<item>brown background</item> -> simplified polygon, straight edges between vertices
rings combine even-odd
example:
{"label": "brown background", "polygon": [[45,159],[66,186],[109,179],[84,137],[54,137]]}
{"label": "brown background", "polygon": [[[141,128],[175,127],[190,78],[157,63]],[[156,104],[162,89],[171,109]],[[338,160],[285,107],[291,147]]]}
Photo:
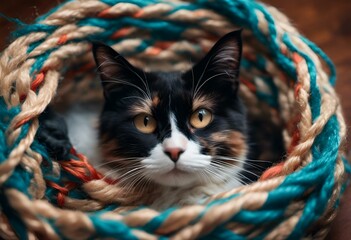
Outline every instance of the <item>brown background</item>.
{"label": "brown background", "polygon": [[[351,0],[296,0],[292,1],[272,0],[262,0],[265,2],[276,7],[286,14],[291,19],[293,23],[306,37],[314,42],[318,45],[329,55],[336,65],[338,75],[338,79],[336,89],[341,98],[347,125],[350,126],[351,122],[351,42]],[[57,1],[40,0],[1,0],[0,7],[0,12],[10,17],[14,17],[28,23],[38,16],[44,13],[62,1],[56,0]],[[341,206],[342,210],[338,215],[329,238],[336,239],[351,239],[351,189],[349,188],[342,202]],[[11,31],[15,29],[14,24],[0,18],[0,50],[4,49],[8,42],[8,36]]]}

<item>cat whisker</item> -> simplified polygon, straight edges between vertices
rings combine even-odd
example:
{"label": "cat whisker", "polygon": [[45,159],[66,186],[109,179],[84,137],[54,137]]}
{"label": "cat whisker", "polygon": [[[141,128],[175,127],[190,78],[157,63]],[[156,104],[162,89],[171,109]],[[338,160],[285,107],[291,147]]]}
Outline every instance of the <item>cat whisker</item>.
{"label": "cat whisker", "polygon": [[250,174],[254,175],[254,176],[259,178],[260,176],[253,172],[244,168],[240,167],[239,166],[226,163],[222,162],[217,163],[215,162],[210,162],[217,167],[222,168],[226,167],[233,168],[233,167],[240,170],[244,172],[250,173]]}
{"label": "cat whisker", "polygon": [[[138,77],[145,87],[147,92],[149,93],[147,94],[149,99],[151,100],[152,99],[151,97],[151,93],[148,86],[147,81],[144,79],[136,72],[128,66],[126,66],[130,71]],[[144,70],[143,72],[145,77],[146,77]]]}
{"label": "cat whisker", "polygon": [[[144,193],[145,189],[146,191],[148,187],[151,183],[151,179],[147,178],[144,174],[142,177],[142,180],[144,181],[139,181],[139,183],[141,183],[140,189],[141,193]],[[138,187],[137,185],[136,187]]]}
{"label": "cat whisker", "polygon": [[235,161],[248,162],[246,161],[254,162],[267,163],[271,163],[270,161],[260,160],[246,159],[242,159],[231,157],[216,155],[213,156],[213,157],[222,159],[223,160]]}
{"label": "cat whisker", "polygon": [[[122,181],[126,178],[124,177],[127,176],[132,173],[134,172],[138,172],[142,170],[140,169],[143,169],[143,166],[138,166],[140,167],[133,168],[130,170],[117,177],[120,181]],[[104,178],[106,178],[112,175],[113,174],[115,174],[119,172],[121,170],[117,169],[111,169],[113,170],[104,175]]]}
{"label": "cat whisker", "polygon": [[198,173],[200,176],[200,180],[201,178],[203,182],[206,183],[213,183],[213,181],[210,177],[210,176],[214,177],[213,176],[209,171],[208,169],[204,169],[198,172]]}
{"label": "cat whisker", "polygon": [[[136,186],[135,187],[141,188],[137,190],[139,191],[138,192],[144,193],[144,191],[149,184],[149,179],[147,178],[144,177],[146,176],[142,176],[142,180],[141,178],[142,181],[137,182]],[[141,186],[138,186],[139,185]]]}
{"label": "cat whisker", "polygon": [[[195,87],[195,91],[197,91],[198,86],[202,79],[207,69],[209,64],[211,61],[213,57],[212,55],[207,62],[203,71]],[[193,98],[195,98],[195,96],[193,93]]]}
{"label": "cat whisker", "polygon": [[[105,61],[101,64],[100,64],[99,68],[104,65],[114,65],[121,66],[125,67],[131,72],[142,82],[145,87],[146,91],[148,92],[148,96],[151,101],[151,93],[148,86],[147,81],[144,79],[135,71],[129,66],[125,63],[123,62],[122,64],[118,62],[109,60],[109,59],[105,57]],[[143,70],[144,76],[145,77],[146,77],[145,73]],[[118,57],[119,58],[121,58],[120,54]]]}
{"label": "cat whisker", "polygon": [[[243,163],[245,167],[245,165],[246,165],[250,167],[254,167],[252,168],[259,170],[264,170],[266,167],[261,166],[249,163],[245,161],[243,161],[233,160],[233,162]],[[229,166],[233,165],[233,164],[225,162],[223,161],[227,161],[229,160],[219,161],[220,160],[224,160],[222,159],[217,159],[217,161],[219,164],[223,164],[223,165],[227,164],[227,166]],[[215,159],[214,161],[216,161]]]}
{"label": "cat whisker", "polygon": [[[253,183],[254,181],[246,176],[240,172],[236,173],[240,176],[242,181],[243,185]],[[246,180],[245,182],[244,179],[241,178],[245,178]]]}
{"label": "cat whisker", "polygon": [[[193,67],[191,67],[192,81],[192,85],[191,92],[193,93],[194,92],[195,82],[194,70]],[[191,59],[191,56],[189,59],[190,66],[192,66],[194,65]]]}
{"label": "cat whisker", "polygon": [[[221,165],[216,165],[215,167],[221,170],[221,175],[219,176],[223,177],[222,175],[224,174],[231,177],[235,177],[235,175],[239,175],[239,176],[248,180],[250,182],[243,182],[245,181],[243,179],[239,178],[234,178],[238,181],[243,184],[243,183],[247,184],[248,183],[254,182],[246,176],[241,173],[240,171],[242,171],[246,170],[239,167],[236,168],[239,168],[239,171],[236,170],[234,173],[230,171],[228,171],[229,167],[228,169],[229,166],[226,167]],[[254,174],[250,172],[251,171],[248,171],[252,174]]]}
{"label": "cat whisker", "polygon": [[[134,174],[133,176],[134,179],[131,181],[129,181],[132,177],[128,178],[127,184],[123,185],[126,187],[124,187],[125,189],[125,193],[133,192],[132,191],[132,190],[137,188],[139,184],[144,182],[143,179],[145,179],[144,175],[142,174]],[[142,194],[139,192],[140,190],[138,189],[138,194]]]}
{"label": "cat whisker", "polygon": [[220,156],[217,155],[213,156],[213,157],[220,160],[231,161],[243,163],[246,163],[251,162],[250,164],[251,166],[255,166],[260,167],[260,165],[256,164],[256,162],[265,163],[272,163],[269,161],[265,161],[261,160],[263,161],[258,160],[242,159],[230,157]]}
{"label": "cat whisker", "polygon": [[143,89],[136,85],[127,81],[126,81],[119,79],[115,78],[111,78],[111,80],[104,80],[101,82],[106,83],[113,83],[122,84],[133,87],[140,91],[144,96],[145,98],[150,99],[151,99],[148,95]]}
{"label": "cat whisker", "polygon": [[123,188],[128,188],[133,185],[134,185],[135,181],[141,177],[141,171],[137,171],[133,173],[132,173],[129,175],[125,177],[120,179],[120,181],[118,183],[119,186]]}
{"label": "cat whisker", "polygon": [[130,97],[125,97],[120,100],[131,99],[138,99],[142,101],[145,101],[145,99],[141,97],[137,96],[128,96]]}
{"label": "cat whisker", "polygon": [[147,78],[145,71],[142,71],[145,79],[144,80],[145,87],[149,95],[151,101],[152,98],[152,95],[150,89]]}
{"label": "cat whisker", "polygon": [[[220,177],[220,174],[216,168],[212,168],[210,164],[210,169],[207,165],[207,167],[202,167],[197,169],[199,170],[193,172],[198,175],[200,174],[200,179],[204,179],[205,184],[207,182],[213,182],[211,178],[216,177]],[[207,178],[207,181],[206,180]]]}
{"label": "cat whisker", "polygon": [[220,182],[221,183],[225,183],[227,180],[229,176],[231,178],[236,176],[229,173],[227,168],[225,171],[215,167],[211,166],[210,168],[206,169],[206,170],[211,178],[215,178],[216,180],[216,182],[211,181],[212,183],[216,183]]}
{"label": "cat whisker", "polygon": [[125,176],[129,176],[127,177],[134,175],[132,174],[136,174],[138,173],[143,169],[145,168],[143,166],[139,166],[139,167],[134,168],[124,173],[120,176],[119,175],[119,180],[120,178],[122,182],[125,177]]}
{"label": "cat whisker", "polygon": [[[217,179],[221,182],[225,183],[226,182],[228,178],[233,178],[240,183],[244,185],[247,183],[242,179],[235,176],[237,175],[241,176],[242,175],[241,173],[237,171],[233,172],[234,171],[229,171],[229,169],[223,166],[215,166],[217,167],[211,166],[211,169],[214,169],[218,172],[218,171],[220,172],[215,175]],[[213,170],[212,170],[211,174],[213,174]],[[245,177],[244,175],[243,177]]]}
{"label": "cat whisker", "polygon": [[[244,181],[244,180],[239,177],[235,177],[233,178],[241,184],[244,185],[248,184],[248,183]],[[241,175],[240,173],[239,175]]]}
{"label": "cat whisker", "polygon": [[109,165],[112,163],[114,163],[122,161],[137,162],[139,162],[143,159],[135,158],[117,158],[119,159],[111,160],[110,160],[106,162],[99,164],[93,166],[96,168],[100,168],[104,166]]}
{"label": "cat whisker", "polygon": [[219,73],[217,74],[216,74],[206,79],[196,90],[194,94],[194,98],[196,97],[198,93],[205,84],[212,79],[219,76],[227,74],[225,73]]}
{"label": "cat whisker", "polygon": [[242,174],[241,173],[237,171],[233,172],[234,171],[228,171],[228,168],[223,168],[218,175],[218,177],[217,177],[220,181],[224,183],[226,182],[228,178],[233,178],[237,181],[243,185],[247,184],[246,183],[243,179],[237,177],[237,175],[242,176]]}
{"label": "cat whisker", "polygon": [[[261,171],[261,172],[265,170],[266,168],[264,167],[252,165],[246,163],[246,166],[254,168],[252,169],[254,170]],[[218,161],[218,164],[222,164],[223,166],[230,167],[234,165],[232,164],[220,161]],[[242,171],[248,172],[250,171],[251,174],[253,174],[253,172],[249,170],[245,168],[245,165],[239,168],[242,168]],[[240,166],[235,165],[234,166],[238,167]],[[255,176],[258,176],[256,173]]]}

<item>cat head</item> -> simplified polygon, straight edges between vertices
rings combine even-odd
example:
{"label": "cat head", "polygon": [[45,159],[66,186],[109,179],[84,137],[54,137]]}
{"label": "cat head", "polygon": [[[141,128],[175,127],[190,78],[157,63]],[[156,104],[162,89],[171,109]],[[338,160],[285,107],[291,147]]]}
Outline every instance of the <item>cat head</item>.
{"label": "cat head", "polygon": [[239,82],[238,77],[242,47],[241,38],[241,31],[235,31],[224,36],[215,44],[205,57],[186,72],[145,72],[133,66],[124,58],[108,46],[101,44],[94,44],[93,51],[104,91],[105,103],[100,120],[100,134],[101,148],[105,161],[122,176],[122,180],[137,183],[146,180],[169,186],[188,186],[201,183],[217,183],[226,182],[234,178],[239,178],[238,173],[242,168],[247,153],[245,109],[238,96],[238,90]]}

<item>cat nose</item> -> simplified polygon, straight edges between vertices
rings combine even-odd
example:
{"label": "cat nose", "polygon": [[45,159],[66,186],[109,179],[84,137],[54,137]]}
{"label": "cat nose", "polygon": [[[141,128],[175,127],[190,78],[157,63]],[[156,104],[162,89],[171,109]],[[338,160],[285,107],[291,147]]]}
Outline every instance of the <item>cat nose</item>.
{"label": "cat nose", "polygon": [[167,156],[169,156],[170,159],[175,163],[176,163],[180,156],[184,151],[183,149],[179,148],[166,148],[164,151]]}

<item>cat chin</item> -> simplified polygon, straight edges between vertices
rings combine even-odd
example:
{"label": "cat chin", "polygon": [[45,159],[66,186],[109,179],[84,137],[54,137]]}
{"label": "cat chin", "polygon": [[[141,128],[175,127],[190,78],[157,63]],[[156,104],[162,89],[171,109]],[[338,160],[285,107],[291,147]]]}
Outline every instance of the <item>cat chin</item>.
{"label": "cat chin", "polygon": [[194,185],[197,181],[197,179],[190,173],[183,172],[175,169],[170,172],[163,174],[157,175],[153,175],[149,178],[152,180],[156,183],[164,186],[173,187],[186,187]]}

